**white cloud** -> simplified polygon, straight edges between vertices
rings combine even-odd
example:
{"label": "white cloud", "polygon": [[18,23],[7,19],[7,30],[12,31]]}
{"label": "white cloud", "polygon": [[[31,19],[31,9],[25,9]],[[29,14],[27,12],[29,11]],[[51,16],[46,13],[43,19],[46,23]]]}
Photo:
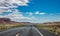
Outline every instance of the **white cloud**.
{"label": "white cloud", "polygon": [[0,18],[9,18],[13,21],[24,20],[30,20],[34,18],[35,17],[27,17],[23,16],[23,14],[17,10],[13,12],[10,14],[2,16],[4,15],[0,15]]}
{"label": "white cloud", "polygon": [[[29,0],[0,0],[0,12],[4,13],[2,12],[10,12],[12,10],[9,8],[17,8],[19,6],[27,6],[28,4],[26,3],[29,3]],[[7,9],[7,10],[6,11],[6,9]],[[0,14],[1,14],[1,13],[0,13]]]}
{"label": "white cloud", "polygon": [[43,15],[47,13],[36,11],[37,12],[34,14],[38,15],[36,14]]}
{"label": "white cloud", "polygon": [[31,16],[35,14],[36,15],[45,15],[47,13],[36,11],[35,13],[29,12],[27,12],[25,13]]}
{"label": "white cloud", "polygon": [[38,13],[41,15],[47,14],[45,13]]}
{"label": "white cloud", "polygon": [[10,0],[8,1],[12,4],[16,4],[22,6],[26,6],[27,4],[28,2],[29,4],[29,0]]}
{"label": "white cloud", "polygon": [[30,11],[29,15],[33,15],[32,11],[31,13]]}
{"label": "white cloud", "polygon": [[[29,3],[29,0],[0,0],[0,14],[3,14],[3,12],[13,12],[7,15],[0,15],[0,18],[10,18],[11,20],[13,20],[13,21],[24,20],[25,19],[25,20],[30,20],[33,19],[34,17],[25,17],[22,13],[15,9],[18,8],[18,6],[28,6],[28,4],[27,3]],[[28,13],[29,15],[33,15],[33,13],[30,12],[30,13]],[[12,8],[14,11],[12,11]],[[14,8],[14,9],[13,8]]]}
{"label": "white cloud", "polygon": [[1,11],[0,14],[3,14]]}
{"label": "white cloud", "polygon": [[24,14],[29,14],[27,15],[31,16],[34,14],[32,12],[27,12]]}
{"label": "white cloud", "polygon": [[0,3],[3,4],[7,5],[11,5],[15,4],[21,6],[25,6],[26,3],[26,6],[28,2],[29,4],[29,0],[0,0]]}
{"label": "white cloud", "polygon": [[35,15],[36,13],[36,15],[39,14],[39,11],[36,11]]}

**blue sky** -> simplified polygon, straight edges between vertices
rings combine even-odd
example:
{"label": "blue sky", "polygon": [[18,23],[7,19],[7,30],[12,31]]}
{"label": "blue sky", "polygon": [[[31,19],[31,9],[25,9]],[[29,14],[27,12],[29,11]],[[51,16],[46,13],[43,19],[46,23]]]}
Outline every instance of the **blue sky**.
{"label": "blue sky", "polygon": [[[4,18],[10,18],[12,21],[18,21],[18,22],[33,22],[33,23],[43,23],[43,22],[57,22],[60,21],[60,0],[23,0],[21,1],[21,0],[9,0],[8,2],[5,0],[5,1],[1,0],[0,2],[3,2],[3,5],[0,5],[0,11],[1,13],[0,13],[0,16],[2,18],[4,17]],[[10,2],[9,4],[8,2]],[[9,5],[11,5],[10,7]],[[6,3],[7,2],[7,3]],[[2,4],[2,3],[1,4]],[[3,7],[2,6],[3,6]],[[4,8],[3,8],[4,7]]]}

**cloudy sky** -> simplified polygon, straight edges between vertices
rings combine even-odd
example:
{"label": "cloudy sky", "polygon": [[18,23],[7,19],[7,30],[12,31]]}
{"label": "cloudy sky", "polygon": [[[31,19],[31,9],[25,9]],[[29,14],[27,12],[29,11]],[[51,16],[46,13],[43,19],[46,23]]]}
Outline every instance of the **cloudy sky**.
{"label": "cloudy sky", "polygon": [[38,23],[49,22],[53,22],[60,21],[60,0],[0,0],[0,18],[9,18],[13,21],[24,22],[29,22]]}

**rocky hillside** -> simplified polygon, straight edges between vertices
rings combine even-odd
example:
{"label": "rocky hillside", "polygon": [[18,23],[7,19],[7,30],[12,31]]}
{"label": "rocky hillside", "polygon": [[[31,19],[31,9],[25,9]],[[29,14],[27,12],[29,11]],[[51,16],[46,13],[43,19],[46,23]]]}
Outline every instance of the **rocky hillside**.
{"label": "rocky hillside", "polygon": [[8,18],[0,18],[0,24],[4,23],[8,23],[12,21]]}
{"label": "rocky hillside", "polygon": [[19,22],[11,21],[11,19],[7,18],[0,18],[0,24],[26,24],[27,25],[32,23],[29,22]]}
{"label": "rocky hillside", "polygon": [[11,21],[11,19],[7,18],[6,18],[0,18],[0,24],[12,24],[17,23],[19,22]]}

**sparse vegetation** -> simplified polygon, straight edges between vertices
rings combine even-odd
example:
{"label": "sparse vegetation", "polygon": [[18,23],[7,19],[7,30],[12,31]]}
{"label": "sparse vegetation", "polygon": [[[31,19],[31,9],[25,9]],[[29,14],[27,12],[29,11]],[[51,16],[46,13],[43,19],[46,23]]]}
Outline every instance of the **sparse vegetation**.
{"label": "sparse vegetation", "polygon": [[23,24],[6,24],[4,25],[0,24],[0,30],[6,30],[12,28],[24,26]]}
{"label": "sparse vegetation", "polygon": [[12,21],[11,20],[10,18],[0,18],[0,32],[2,30],[6,30],[12,28],[24,26],[24,23]]}
{"label": "sparse vegetation", "polygon": [[37,24],[36,27],[44,29],[50,31],[50,32],[55,34],[59,36],[60,36],[60,27],[55,27],[58,25],[52,25],[54,26],[48,25],[43,25],[45,24],[41,25],[43,24]]}

